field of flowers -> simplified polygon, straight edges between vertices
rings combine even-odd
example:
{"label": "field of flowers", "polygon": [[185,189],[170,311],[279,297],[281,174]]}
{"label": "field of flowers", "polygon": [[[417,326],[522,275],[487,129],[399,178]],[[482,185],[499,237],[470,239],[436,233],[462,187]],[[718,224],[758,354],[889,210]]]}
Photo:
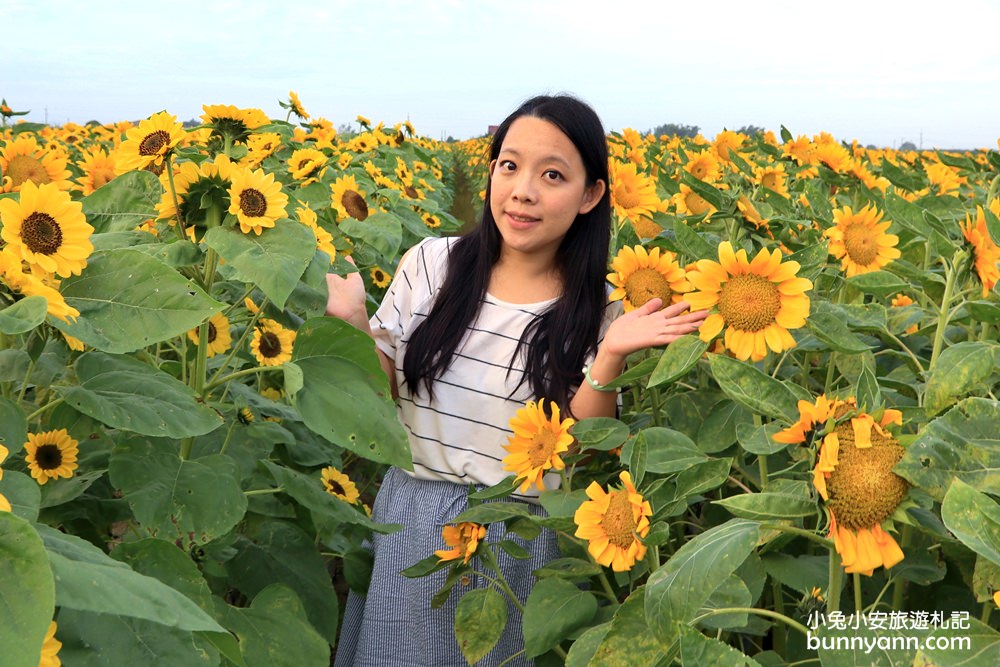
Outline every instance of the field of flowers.
{"label": "field of flowers", "polygon": [[[499,522],[522,539],[557,530],[563,556],[543,569],[522,608],[525,653],[540,665],[1000,665],[1000,439],[999,401],[1000,155],[997,151],[895,151],[844,143],[828,135],[796,136],[781,127],[780,135],[722,132],[713,139],[646,136],[630,130],[609,135],[615,227],[608,283],[628,310],[658,296],[712,310],[697,336],[635,355],[621,379],[621,418],[575,421],[530,402],[514,417],[504,484],[470,492],[470,508],[442,530],[441,549],[406,570],[411,577],[449,568],[448,584],[435,599],[461,595],[454,632],[470,665],[490,651],[507,621],[508,587],[494,566],[499,549],[519,558],[524,549],[511,539],[487,543],[482,526]],[[347,589],[366,589],[370,568],[364,537],[399,528],[372,522],[368,508],[387,465],[410,466],[407,444],[371,341],[340,320],[324,317],[325,274],[360,271],[374,309],[405,250],[427,236],[457,233],[465,223],[454,212],[481,206],[487,140],[445,143],[424,138],[407,122],[388,127],[359,116],[348,134],[309,114],[291,92],[281,120],[254,109],[205,104],[200,126],[186,129],[166,111],[136,123],[49,126],[16,122],[17,110],[0,103],[0,639],[6,665],[328,665]],[[542,491],[543,519],[504,499],[518,487],[538,484],[547,470],[561,472],[562,488]],[[454,584],[473,569],[493,578],[494,587],[462,593]]]}

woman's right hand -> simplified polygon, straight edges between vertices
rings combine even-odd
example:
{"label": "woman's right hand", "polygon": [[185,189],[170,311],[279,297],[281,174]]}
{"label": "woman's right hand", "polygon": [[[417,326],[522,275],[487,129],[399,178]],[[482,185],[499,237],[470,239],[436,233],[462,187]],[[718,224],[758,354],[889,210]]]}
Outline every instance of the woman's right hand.
{"label": "woman's right hand", "polygon": [[[343,277],[332,273],[326,274],[326,281],[328,288],[328,298],[325,311],[326,315],[336,317],[343,320],[364,331],[368,329],[368,317],[366,307],[366,296],[364,284],[359,272],[354,272]],[[354,265],[353,259],[348,256],[347,261]]]}

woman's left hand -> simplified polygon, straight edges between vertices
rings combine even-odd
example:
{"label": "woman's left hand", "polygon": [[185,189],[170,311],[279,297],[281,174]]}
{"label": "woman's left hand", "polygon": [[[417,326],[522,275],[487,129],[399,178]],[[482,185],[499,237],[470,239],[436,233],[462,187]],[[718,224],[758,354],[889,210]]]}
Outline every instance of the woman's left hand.
{"label": "woman's left hand", "polygon": [[647,348],[667,345],[682,336],[696,331],[709,314],[707,310],[687,312],[690,306],[685,300],[661,309],[662,300],[655,297],[642,306],[620,316],[609,326],[602,344],[606,352],[614,356],[623,358],[632,353]]}

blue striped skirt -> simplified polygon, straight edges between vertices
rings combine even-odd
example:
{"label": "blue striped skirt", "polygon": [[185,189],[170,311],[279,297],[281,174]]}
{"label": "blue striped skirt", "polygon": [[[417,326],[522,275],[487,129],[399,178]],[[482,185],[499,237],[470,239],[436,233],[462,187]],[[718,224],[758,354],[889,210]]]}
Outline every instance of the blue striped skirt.
{"label": "blue striped skirt", "polygon": [[[446,603],[437,609],[431,608],[431,598],[444,586],[448,568],[414,580],[398,573],[446,546],[440,531],[467,507],[468,487],[448,482],[415,479],[401,470],[392,467],[386,475],[373,506],[373,519],[378,522],[403,524],[405,529],[388,535],[373,534],[369,546],[374,556],[374,568],[367,596],[350,592],[335,658],[335,667],[463,667],[467,665],[455,638],[454,621],[458,601],[466,591],[491,585],[485,578],[471,574],[456,585]],[[485,541],[513,540],[533,554],[531,560],[517,560],[497,548],[499,566],[516,596],[524,603],[535,581],[532,572],[559,555],[555,534],[546,529],[535,539],[528,542],[513,534],[506,535],[503,522],[489,525]],[[523,649],[520,611],[508,600],[508,619],[506,628],[494,649],[476,665],[484,667],[530,667],[534,662],[521,656],[509,662],[504,662]],[[526,508],[538,515],[546,515],[540,506],[525,504]],[[476,570],[484,570],[475,557],[470,563]]]}

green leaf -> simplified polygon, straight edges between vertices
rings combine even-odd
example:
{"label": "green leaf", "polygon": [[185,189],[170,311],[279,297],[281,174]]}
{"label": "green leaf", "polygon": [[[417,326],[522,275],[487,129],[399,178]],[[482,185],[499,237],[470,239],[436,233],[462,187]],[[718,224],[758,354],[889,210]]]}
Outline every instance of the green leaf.
{"label": "green leaf", "polygon": [[828,623],[820,626],[812,637],[813,643],[810,648],[817,649],[821,667],[855,667],[865,665],[876,667],[909,667],[926,664],[915,662],[916,651],[912,644],[908,643],[908,638],[913,637],[919,640],[919,635],[927,633],[912,628],[896,629],[889,629],[888,625],[882,629],[874,629],[866,623],[847,624],[845,628]]}
{"label": "green leaf", "polygon": [[352,238],[368,244],[383,256],[388,258],[397,256],[402,242],[402,229],[401,222],[393,215],[386,213],[374,213],[362,222],[349,217],[338,224],[341,232]]}
{"label": "green leaf", "polygon": [[740,519],[733,519],[723,524],[713,527],[684,544],[668,561],[651,575],[646,586],[645,612],[650,624],[666,642],[677,638],[677,622],[690,622],[720,584],[740,567],[755,547],[759,532],[757,523]]}
{"label": "green leaf", "polygon": [[989,497],[959,479],[955,479],[945,495],[942,503],[941,514],[945,526],[964,544],[977,553],[995,564],[1000,566],[1000,505]]}
{"label": "green leaf", "polygon": [[597,600],[590,592],[582,590],[572,583],[563,579],[555,578],[545,578],[535,584],[525,604],[523,622],[523,628],[525,647],[525,655],[530,658],[537,657],[555,646],[575,630],[588,624],[594,617],[597,612]]}
{"label": "green leaf", "polygon": [[689,334],[681,337],[669,344],[661,356],[647,384],[647,389],[680,379],[691,370],[703,356],[709,345],[693,334]]}
{"label": "green leaf", "polygon": [[211,590],[198,567],[189,555],[172,542],[155,538],[145,538],[134,542],[124,542],[117,545],[110,554],[112,558],[128,565],[138,573],[152,577],[180,592],[204,609],[212,609],[213,605]]}
{"label": "green leaf", "polygon": [[680,251],[687,255],[693,260],[708,258],[718,258],[718,249],[707,242],[682,219],[678,218],[674,222],[673,229],[676,243]]}
{"label": "green leaf", "polygon": [[726,449],[737,441],[737,429],[741,426],[753,425],[753,418],[747,409],[731,400],[724,399],[713,405],[697,434],[697,443],[700,449],[709,454],[719,452]]}
{"label": "green leaf", "polygon": [[164,190],[157,176],[149,172],[143,170],[125,173],[102,186],[82,200],[83,212],[96,233],[134,230],[138,226],[150,219],[156,219],[158,215],[156,208]]}
{"label": "green leaf", "polygon": [[611,623],[607,622],[590,628],[583,632],[573,644],[568,653],[565,667],[586,667],[590,665],[598,647],[604,639],[611,627]]}
{"label": "green leaf", "polygon": [[459,601],[455,613],[455,637],[463,654],[469,665],[475,664],[490,652],[500,638],[507,624],[507,604],[502,595],[495,589],[490,588],[472,590],[464,594]]}
{"label": "green leaf", "polygon": [[40,485],[28,475],[15,471],[8,470],[3,472],[3,477],[0,481],[0,494],[6,497],[11,507],[11,511],[14,515],[31,522],[35,522],[38,518],[41,499]]}
{"label": "green leaf", "polygon": [[647,443],[645,431],[641,431],[634,440],[628,454],[628,466],[633,482],[636,486],[640,486],[645,476],[649,448]]}
{"label": "green leaf", "polygon": [[738,441],[743,449],[751,453],[759,455],[770,455],[788,447],[787,444],[776,442],[773,438],[778,431],[782,430],[779,424],[773,422],[765,425],[757,426],[742,423],[737,426],[736,432]]}
{"label": "green leaf", "polygon": [[940,501],[954,478],[959,479],[985,493],[1000,495],[1000,442],[997,438],[997,426],[1000,422],[1000,402],[979,398],[970,398],[962,401],[950,410],[927,424],[905,451],[901,460],[894,468],[895,472]]}
{"label": "green leaf", "polygon": [[723,391],[732,399],[755,413],[782,418],[789,422],[795,422],[798,416],[796,396],[785,384],[763,373],[750,364],[736,360],[726,355],[713,354],[708,357],[713,375]]}
{"label": "green leaf", "polygon": [[6,398],[0,397],[0,444],[7,448],[10,456],[19,453],[27,439],[27,424],[24,412],[13,402]]}
{"label": "green leaf", "polygon": [[856,275],[847,279],[847,283],[863,292],[885,298],[910,289],[910,284],[901,280],[892,273],[880,270]]}
{"label": "green leaf", "polygon": [[238,636],[241,651],[249,667],[271,667],[275,665],[324,666],[330,664],[330,648],[327,641],[309,621],[303,602],[293,589],[281,584],[273,584],[259,591],[255,596],[249,608],[226,607],[224,623]]}
{"label": "green leaf", "polygon": [[304,387],[291,400],[311,430],[337,445],[348,449],[365,458],[412,470],[412,463],[407,436],[399,422],[387,379],[383,371],[371,339],[347,323],[335,318],[314,318],[306,321],[299,329],[293,350],[293,361],[302,369]]}
{"label": "green leaf", "polygon": [[101,352],[88,352],[78,357],[75,366],[80,385],[56,388],[68,404],[77,410],[110,427],[152,436],[178,438],[200,435],[210,432],[222,424],[222,420],[216,412],[198,400],[194,391],[168,374],[130,357],[106,354]]}
{"label": "green leaf", "polygon": [[[708,459],[705,453],[697,447],[693,441],[681,432],[662,427],[651,427],[639,431],[647,444],[646,467],[647,472],[664,474],[682,471],[695,464],[700,463]],[[622,454],[623,460],[628,460],[635,442],[634,438],[623,446]]]}
{"label": "green leaf", "polygon": [[244,517],[248,501],[240,486],[240,480],[235,463],[225,455],[215,454],[192,460],[182,460],[174,447],[137,438],[122,441],[112,453],[109,469],[111,482],[122,491],[140,524],[154,535],[165,539],[204,544],[227,533]]}
{"label": "green leaf", "polygon": [[681,178],[681,182],[689,186],[693,191],[704,199],[718,210],[723,211],[732,207],[732,198],[728,195],[706,182],[702,181],[683,169],[680,173]]}
{"label": "green leaf", "polygon": [[610,627],[594,654],[588,667],[653,667],[659,664],[671,642],[667,636],[657,631],[656,627],[647,621],[648,617],[644,609],[647,602],[648,586],[637,588],[616,611]]}
{"label": "green leaf", "polygon": [[542,491],[539,496],[539,502],[549,515],[555,517],[572,517],[581,504],[588,500],[585,489],[577,489],[570,492],[562,490]]}
{"label": "green leaf", "polygon": [[26,333],[44,322],[47,314],[48,302],[44,296],[29,296],[18,301],[0,311],[0,333],[12,335]]}
{"label": "green leaf", "polygon": [[9,512],[0,512],[0,551],[3,555],[3,565],[0,569],[0,644],[3,648],[3,663],[12,667],[36,667],[39,663],[39,654],[46,632],[53,617],[55,600],[55,588],[44,545],[35,529],[25,520]]}
{"label": "green leaf", "polygon": [[737,517],[759,521],[772,520],[784,520],[814,515],[817,511],[816,502],[808,498],[785,493],[776,493],[765,492],[742,494],[715,501],[714,504],[720,505]]}
{"label": "green leaf", "polygon": [[997,630],[972,617],[967,628],[937,628],[932,630],[917,652],[914,664],[946,665],[950,667],[975,667],[1000,664],[1000,634]]}
{"label": "green leaf", "polygon": [[96,547],[80,538],[60,532],[47,526],[37,526],[46,547],[56,583],[56,604],[63,609],[72,609],[145,619],[184,630],[200,630],[212,632],[225,632],[215,620],[183,594],[152,577],[139,574],[123,563],[112,559]]}
{"label": "green leaf", "polygon": [[[339,611],[338,599],[324,561],[312,538],[295,524],[265,520],[251,536],[242,538],[237,542],[238,554],[225,564],[232,584],[248,596],[255,596],[269,586],[278,583],[288,586],[297,594],[305,608],[311,625],[331,644],[336,644]],[[245,649],[243,655],[250,656]]]}
{"label": "green leaf", "polygon": [[764,555],[762,560],[768,575],[783,584],[795,590],[804,595],[808,595],[814,588],[824,589],[827,585],[829,572],[829,556],[800,556],[794,557],[788,554],[771,552]]}
{"label": "green leaf", "polygon": [[172,268],[140,251],[132,249],[119,249],[91,255],[87,266],[79,276],[72,276],[63,281],[60,290],[68,304],[80,311],[80,316],[72,325],[53,318],[52,325],[99,350],[112,353],[126,353],[182,335],[222,309],[224,305],[209,297],[199,286],[184,278]]}
{"label": "green leaf", "polygon": [[806,322],[809,329],[817,339],[826,344],[830,349],[849,354],[861,353],[869,350],[870,346],[859,339],[848,327],[841,318],[836,315],[832,309],[825,307],[824,302],[814,300],[812,310]]}
{"label": "green leaf", "polygon": [[925,391],[925,407],[930,415],[934,415],[954,403],[956,398],[981,387],[984,391],[989,387],[987,382],[994,370],[994,351],[998,348],[995,344],[983,342],[969,341],[956,343],[942,352],[930,372]]}
{"label": "green leaf", "polygon": [[966,304],[968,310],[971,317],[975,320],[982,322],[996,323],[1000,322],[1000,305],[987,301],[974,301]]}
{"label": "green leaf", "polygon": [[532,573],[536,578],[558,577],[574,581],[578,580],[582,581],[598,575],[603,571],[601,567],[592,561],[569,557],[555,559],[547,563],[542,567]]}
{"label": "green leaf", "polygon": [[608,451],[622,445],[627,439],[629,435],[628,425],[616,419],[599,417],[584,419],[577,422],[571,427],[570,432],[576,439],[581,451],[592,449],[602,451]]}
{"label": "green leaf", "polygon": [[887,160],[881,160],[881,172],[892,184],[904,190],[911,192],[916,192],[922,189],[925,184],[924,180],[918,176],[916,170],[904,170]]}
{"label": "green leaf", "polygon": [[488,524],[519,517],[532,518],[532,513],[524,507],[524,503],[516,502],[491,502],[468,508],[449,522],[455,524],[463,522],[469,522],[481,524]]}
{"label": "green leaf", "polygon": [[243,233],[236,227],[227,226],[210,228],[204,236],[204,242],[218,254],[234,272],[234,277],[245,282],[255,284],[277,308],[282,309],[291,293],[311,261],[316,251],[316,238],[307,226],[287,219],[277,221],[273,228],[265,229],[260,235]]}
{"label": "green leaf", "polygon": [[855,385],[855,395],[859,408],[864,411],[871,413],[882,407],[882,400],[881,393],[875,373],[868,365],[862,367],[861,371]]}
{"label": "green leaf", "polygon": [[758,662],[719,640],[703,636],[696,628],[684,624],[679,627],[680,643],[680,657],[682,665],[696,665],[700,667],[761,667]]}

